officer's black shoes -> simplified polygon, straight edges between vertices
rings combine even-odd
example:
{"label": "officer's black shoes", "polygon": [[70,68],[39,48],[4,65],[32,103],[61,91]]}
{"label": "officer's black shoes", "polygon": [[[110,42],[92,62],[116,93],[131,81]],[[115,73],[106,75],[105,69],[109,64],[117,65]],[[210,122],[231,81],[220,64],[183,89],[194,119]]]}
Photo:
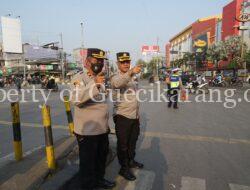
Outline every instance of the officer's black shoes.
{"label": "officer's black shoes", "polygon": [[174,109],[180,109],[178,107],[174,107]]}
{"label": "officer's black shoes", "polygon": [[111,189],[115,187],[116,185],[116,183],[114,182],[109,181],[105,179],[101,179],[103,180],[99,180],[97,183],[97,187],[96,185],[97,188],[107,189]]}
{"label": "officer's black shoes", "polygon": [[141,163],[137,162],[133,160],[132,162],[131,160],[129,167],[130,165],[130,169],[131,168],[141,169],[145,166]]}
{"label": "officer's black shoes", "polygon": [[121,169],[119,173],[119,175],[120,175],[126,179],[126,180],[131,181],[135,181],[136,179],[136,178],[131,172],[129,169]]}

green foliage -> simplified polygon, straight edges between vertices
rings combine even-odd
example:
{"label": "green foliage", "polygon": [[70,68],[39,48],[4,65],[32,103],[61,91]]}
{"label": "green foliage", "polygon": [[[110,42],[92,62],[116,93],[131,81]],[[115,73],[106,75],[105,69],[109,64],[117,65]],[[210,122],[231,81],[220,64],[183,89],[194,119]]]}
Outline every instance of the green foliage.
{"label": "green foliage", "polygon": [[207,60],[212,61],[214,64],[221,60],[230,60],[230,65],[229,63],[230,68],[242,67],[242,62],[245,61],[240,58],[241,56],[242,48],[246,49],[246,44],[242,42],[242,40],[240,36],[232,36],[230,37],[224,41],[219,42],[212,45],[208,48],[207,53]]}
{"label": "green foliage", "polygon": [[250,68],[250,50],[247,52],[246,53],[244,57],[244,61],[246,61],[247,67]]}
{"label": "green foliage", "polygon": [[220,60],[225,60],[227,57],[227,51],[225,45],[225,43],[223,42],[219,42],[217,43],[216,43],[210,46],[207,51],[207,60],[212,61],[214,63],[215,63]]}

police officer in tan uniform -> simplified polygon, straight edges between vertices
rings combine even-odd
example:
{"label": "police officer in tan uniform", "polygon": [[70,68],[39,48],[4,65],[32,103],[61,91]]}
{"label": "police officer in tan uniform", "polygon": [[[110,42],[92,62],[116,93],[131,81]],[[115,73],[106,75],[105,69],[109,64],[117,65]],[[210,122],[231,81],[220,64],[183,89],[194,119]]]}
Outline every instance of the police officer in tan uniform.
{"label": "police officer in tan uniform", "polygon": [[129,181],[134,181],[136,178],[132,172],[131,172],[130,168],[143,168],[143,164],[139,163],[135,161],[135,157],[136,143],[138,139],[140,129],[139,126],[139,103],[136,97],[137,83],[133,80],[135,75],[141,72],[141,67],[137,66],[131,69],[131,60],[129,52],[122,52],[118,53],[117,52],[118,68],[119,69],[118,73],[111,77],[111,85],[113,89],[114,111],[114,119],[117,138],[117,152],[118,158],[121,168],[119,174]]}
{"label": "police officer in tan uniform", "polygon": [[74,125],[75,127],[74,132],[78,141],[80,162],[80,171],[82,186],[83,189],[90,190],[97,188],[112,189],[115,185],[115,183],[104,179],[106,161],[109,149],[108,128],[108,106],[106,100],[102,101],[105,89],[103,84],[106,78],[101,74],[104,65],[105,53],[103,50],[92,48],[87,49],[87,57],[85,62],[85,66],[88,72],[83,72],[76,74],[72,80],[72,101],[74,105]]}

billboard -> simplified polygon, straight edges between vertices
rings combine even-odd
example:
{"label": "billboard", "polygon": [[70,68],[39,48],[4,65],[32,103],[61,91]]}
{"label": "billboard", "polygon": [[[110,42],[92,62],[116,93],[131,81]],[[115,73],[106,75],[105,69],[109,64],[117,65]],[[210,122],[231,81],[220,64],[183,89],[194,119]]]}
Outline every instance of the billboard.
{"label": "billboard", "polygon": [[74,49],[72,54],[73,56],[73,60],[76,64],[77,62],[77,67],[83,67],[84,65],[85,60],[87,56],[87,49],[77,48],[78,49]]}
{"label": "billboard", "polygon": [[142,46],[142,53],[155,53],[160,51],[159,46],[155,45],[153,46]]}
{"label": "billboard", "polygon": [[8,53],[22,53],[22,48],[21,31],[21,24],[20,19],[14,18],[5,17],[1,17],[2,34],[3,52]]}
{"label": "billboard", "polygon": [[58,50],[47,48],[42,47],[34,45],[25,44],[24,47],[25,59],[31,60],[48,59],[59,59],[59,50]]}
{"label": "billboard", "polygon": [[206,34],[203,34],[199,36],[195,39],[194,38],[193,47],[193,52],[195,52],[195,58],[197,62],[201,64],[205,61],[206,61],[206,53],[208,46],[209,41],[208,40],[208,33],[204,33]]}

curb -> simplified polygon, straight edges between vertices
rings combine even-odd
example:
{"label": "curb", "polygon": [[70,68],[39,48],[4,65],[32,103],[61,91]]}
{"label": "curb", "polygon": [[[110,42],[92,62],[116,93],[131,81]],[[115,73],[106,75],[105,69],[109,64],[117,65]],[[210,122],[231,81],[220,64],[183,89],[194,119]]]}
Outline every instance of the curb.
{"label": "curb", "polygon": [[[2,184],[0,180],[0,189],[23,190],[35,189],[39,189],[39,188],[44,181],[46,177],[50,175],[51,173],[47,166],[46,156],[45,155],[44,150],[40,150],[35,152],[31,155],[25,158],[19,162],[12,162],[1,168],[0,175],[5,177],[5,179],[7,175],[7,179]],[[76,142],[75,137],[64,137],[59,140],[55,142],[55,155],[57,161],[62,159],[68,155],[72,151],[74,146],[76,146]]]}
{"label": "curb", "polygon": [[[40,186],[39,190],[60,190],[73,189],[69,187],[71,186],[78,186],[79,177],[78,174],[79,169],[79,165],[75,164],[71,164],[64,167],[64,168],[50,179]],[[106,167],[110,165],[115,158],[116,156],[116,154],[114,150],[115,148],[111,147],[109,153],[107,160]]]}

